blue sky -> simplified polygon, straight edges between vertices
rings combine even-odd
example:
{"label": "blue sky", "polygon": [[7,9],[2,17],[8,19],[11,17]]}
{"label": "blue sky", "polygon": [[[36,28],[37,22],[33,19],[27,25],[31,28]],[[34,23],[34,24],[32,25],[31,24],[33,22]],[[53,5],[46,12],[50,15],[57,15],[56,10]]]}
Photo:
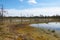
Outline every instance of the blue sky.
{"label": "blue sky", "polygon": [[[59,13],[60,9],[60,0],[0,0],[0,8],[2,3],[3,4],[5,9],[10,13],[8,15],[12,16],[10,15],[15,16],[17,16],[22,13],[22,15],[27,15],[25,14],[31,15],[29,14],[37,15],[41,15],[39,14],[46,15],[56,15],[56,14],[60,15],[60,11]],[[30,9],[30,10],[29,11],[29,9]],[[37,12],[37,10],[38,10],[38,11]],[[39,12],[39,10],[40,10],[40,11]],[[13,11],[13,12],[12,13],[12,11]],[[43,13],[42,14],[42,12],[43,12]],[[53,14],[50,14],[51,13]]]}
{"label": "blue sky", "polygon": [[19,0],[0,0],[0,4],[4,4],[5,9],[6,8],[10,8],[8,9],[13,8],[17,9],[24,8],[29,8],[42,7],[54,7],[55,6],[60,7],[60,0],[33,0],[37,3],[35,3],[31,1],[31,3],[28,3],[29,0],[21,0],[23,1]]}

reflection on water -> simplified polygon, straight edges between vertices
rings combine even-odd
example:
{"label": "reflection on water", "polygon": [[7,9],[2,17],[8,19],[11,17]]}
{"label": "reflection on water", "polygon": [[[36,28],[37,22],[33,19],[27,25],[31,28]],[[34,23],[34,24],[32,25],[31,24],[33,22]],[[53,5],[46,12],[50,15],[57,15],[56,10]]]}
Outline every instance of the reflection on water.
{"label": "reflection on water", "polygon": [[42,23],[36,24],[32,24],[29,26],[38,27],[44,28],[53,29],[60,30],[60,22],[51,22],[47,23]]}

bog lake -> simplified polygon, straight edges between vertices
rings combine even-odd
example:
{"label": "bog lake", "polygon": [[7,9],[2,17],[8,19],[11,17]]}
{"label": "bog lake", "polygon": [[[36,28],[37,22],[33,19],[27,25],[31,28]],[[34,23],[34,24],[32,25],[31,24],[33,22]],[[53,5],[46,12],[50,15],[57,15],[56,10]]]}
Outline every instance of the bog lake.
{"label": "bog lake", "polygon": [[44,23],[32,24],[30,26],[36,27],[49,29],[60,30],[60,22],[47,22],[49,23]]}

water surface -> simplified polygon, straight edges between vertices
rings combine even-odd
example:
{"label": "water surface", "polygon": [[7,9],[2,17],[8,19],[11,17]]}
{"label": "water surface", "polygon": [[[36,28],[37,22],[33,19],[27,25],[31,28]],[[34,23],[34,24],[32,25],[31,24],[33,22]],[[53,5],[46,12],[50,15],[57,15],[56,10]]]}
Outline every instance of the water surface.
{"label": "water surface", "polygon": [[37,27],[44,28],[51,29],[60,30],[60,22],[47,22],[49,23],[44,23],[32,24],[29,26]]}

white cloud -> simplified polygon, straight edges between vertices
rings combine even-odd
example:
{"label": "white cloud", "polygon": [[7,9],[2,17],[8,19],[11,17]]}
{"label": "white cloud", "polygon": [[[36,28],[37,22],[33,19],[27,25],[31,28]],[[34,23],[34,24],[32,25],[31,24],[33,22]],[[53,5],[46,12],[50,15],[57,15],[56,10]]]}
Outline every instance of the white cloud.
{"label": "white cloud", "polygon": [[31,4],[37,4],[36,0],[28,0],[28,3]]}
{"label": "white cloud", "polygon": [[[27,0],[28,3],[32,5],[33,4],[37,4],[37,1],[35,0]],[[23,2],[25,0],[20,0],[18,1]]]}
{"label": "white cloud", "polygon": [[13,9],[6,9],[8,12],[7,17],[8,15],[11,16],[21,16],[21,13],[23,17],[24,15],[27,16],[28,15],[29,17],[32,13],[35,17],[36,15],[39,16],[40,14],[45,15],[49,16],[48,15],[50,16],[55,15],[57,14],[60,15],[60,7],[52,7],[48,8],[37,8],[25,9],[21,10]]}
{"label": "white cloud", "polygon": [[23,0],[18,0],[21,2],[23,2]]}

